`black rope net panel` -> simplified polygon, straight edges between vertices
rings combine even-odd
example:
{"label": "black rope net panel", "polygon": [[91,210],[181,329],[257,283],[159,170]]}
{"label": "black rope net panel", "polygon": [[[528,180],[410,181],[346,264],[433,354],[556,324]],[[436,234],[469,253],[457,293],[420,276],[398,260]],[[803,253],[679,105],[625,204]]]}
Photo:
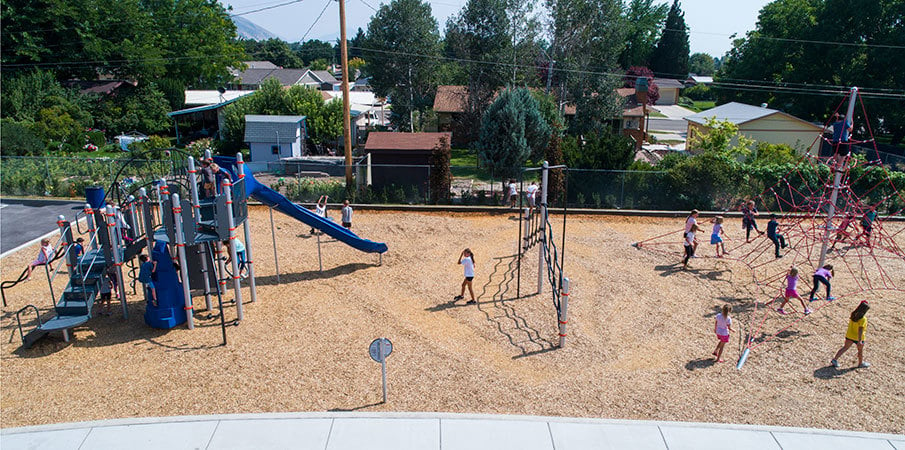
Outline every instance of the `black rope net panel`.
{"label": "black rope net panel", "polygon": [[[799,274],[798,291],[813,312],[836,305],[852,306],[862,299],[870,299],[884,291],[905,295],[905,280],[898,274],[905,273],[905,253],[899,243],[905,235],[905,223],[888,220],[892,216],[901,216],[905,205],[905,196],[880,161],[880,156],[868,122],[869,139],[856,142],[871,142],[874,150],[861,157],[822,157],[810,151],[788,172],[754,199],[763,209],[758,219],[763,225],[768,213],[776,215],[779,233],[783,235],[788,247],[782,250],[783,258],[776,258],[774,241],[759,236],[749,243],[742,239],[726,239],[727,254],[721,259],[741,263],[750,270],[753,290],[756,294],[748,321],[748,328],[743,345],[746,354],[771,341],[814,315],[804,314],[797,299],[791,299],[784,307],[790,314],[784,315],[775,310],[782,301],[789,267],[797,267]],[[680,259],[684,249],[682,244],[684,228],[632,244],[638,248]],[[818,267],[825,239],[828,247],[825,263],[834,266],[835,279],[831,280],[833,301],[824,298],[825,288],[821,285],[813,302],[808,302],[812,287],[812,275]],[[833,189],[838,188],[833,218],[827,221]],[[837,171],[841,174],[839,186],[833,186]],[[868,214],[877,214],[873,220],[868,220]],[[838,142],[833,148],[839,150]]]}
{"label": "black rope net panel", "polygon": [[543,255],[546,268],[546,277],[552,292],[552,303],[556,311],[558,321],[561,321],[561,295],[563,275],[561,261],[559,257],[559,250],[556,245],[552,225],[549,219],[549,214],[545,204],[543,210],[543,216],[544,225],[540,240],[540,244],[544,249]]}

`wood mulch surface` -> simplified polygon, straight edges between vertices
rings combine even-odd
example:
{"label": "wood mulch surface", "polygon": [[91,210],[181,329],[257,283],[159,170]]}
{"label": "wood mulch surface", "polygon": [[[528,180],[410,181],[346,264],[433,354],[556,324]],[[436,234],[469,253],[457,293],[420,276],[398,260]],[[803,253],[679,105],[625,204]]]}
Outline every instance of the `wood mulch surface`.
{"label": "wood mulch surface", "polygon": [[[632,242],[681,229],[682,219],[588,216],[569,216],[565,268],[572,282],[567,346],[557,350],[556,318],[548,287],[542,295],[529,295],[537,285],[537,252],[532,249],[522,260],[521,280],[516,279],[517,216],[501,210],[501,214],[355,212],[353,229],[363,237],[389,244],[381,266],[376,255],[364,254],[324,236],[322,245],[324,272],[319,272],[316,240],[304,225],[276,213],[280,284],[276,283],[268,210],[254,206],[250,214],[259,299],[251,304],[245,287],[245,321],[227,329],[229,344],[221,347],[220,324],[205,311],[203,297],[195,298],[196,329],[154,330],[143,324],[144,302],[130,295],[128,315],[99,316],[75,330],[71,344],[64,343],[59,334],[49,336],[29,350],[21,350],[14,312],[30,302],[49,312],[52,302],[43,273],[8,292],[9,306],[2,311],[0,407],[3,427],[127,417],[295,411],[439,411],[743,423],[904,433],[905,425],[905,296],[900,291],[871,293],[866,355],[873,367],[855,370],[855,349],[842,357],[843,370],[830,369],[829,360],[842,343],[849,313],[863,296],[848,296],[821,309],[754,351],[741,372],[733,365],[739,355],[739,333],[732,334],[723,363],[713,363],[713,318],[718,307],[728,301],[736,310],[736,329],[750,326],[753,301],[765,301],[746,266],[730,260],[695,258],[686,272],[678,269],[679,256],[631,247]],[[476,253],[476,306],[454,301],[463,275],[455,259],[466,246]],[[368,357],[368,344],[377,337],[391,338],[395,350],[388,360],[389,403],[380,404],[380,366]],[[37,252],[37,245],[0,260],[3,279],[13,278]],[[883,263],[891,278],[905,286],[905,263],[891,260]],[[763,329],[772,333],[796,318],[772,314]],[[855,288],[843,273],[832,280],[837,293]],[[737,246],[740,221],[729,219],[726,227]],[[771,268],[782,271],[789,261],[777,260]],[[675,252],[680,251],[681,232],[675,232]],[[709,256],[713,249],[704,241],[700,252]],[[62,274],[56,282],[56,293],[66,284]],[[235,318],[235,307],[227,307],[226,319]],[[562,222],[554,221],[558,240]],[[905,232],[896,237],[904,248]]]}

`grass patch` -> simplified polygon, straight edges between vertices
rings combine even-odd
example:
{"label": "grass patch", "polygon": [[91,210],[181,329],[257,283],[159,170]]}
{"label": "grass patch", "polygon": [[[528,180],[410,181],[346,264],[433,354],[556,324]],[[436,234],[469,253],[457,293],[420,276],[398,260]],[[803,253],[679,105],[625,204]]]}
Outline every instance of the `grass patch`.
{"label": "grass patch", "polygon": [[693,105],[688,108],[696,112],[701,112],[715,107],[715,101],[694,101]]}
{"label": "grass patch", "polygon": [[651,109],[647,112],[649,112],[649,117],[658,118],[667,118],[669,117],[655,110]]}

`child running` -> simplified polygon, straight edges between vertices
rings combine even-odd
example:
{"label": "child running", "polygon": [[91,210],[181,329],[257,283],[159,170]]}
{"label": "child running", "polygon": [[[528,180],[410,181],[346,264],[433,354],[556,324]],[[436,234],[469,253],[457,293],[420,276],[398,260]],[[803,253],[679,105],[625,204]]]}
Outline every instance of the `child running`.
{"label": "child running", "polygon": [[775,249],[775,257],[781,259],[780,248],[785,249],[787,246],[786,241],[784,236],[778,232],[779,224],[776,218],[778,217],[774,214],[771,214],[767,227],[767,237],[773,242]]}
{"label": "child running", "polygon": [[454,302],[463,299],[466,287],[467,287],[470,294],[470,299],[466,304],[472,304],[476,303],[472,285],[475,274],[474,270],[475,264],[474,259],[474,255],[470,249],[466,248],[461,253],[458,260],[458,264],[463,265],[464,269],[464,279],[462,283],[460,295],[454,297]]}
{"label": "child running", "polygon": [[820,284],[824,284],[826,288],[826,301],[832,301],[836,298],[831,296],[831,285],[829,280],[834,276],[833,265],[828,264],[816,270],[813,276],[813,287],[809,295],[809,302],[815,301],[815,296]]}
{"label": "child running", "polygon": [[30,281],[33,269],[38,266],[48,265],[50,272],[54,270],[51,262],[54,256],[54,250],[49,239],[46,238],[41,240],[41,246],[37,258],[26,267],[26,281]]}
{"label": "child running", "polygon": [[721,363],[725,361],[721,357],[725,344],[729,342],[729,336],[731,331],[733,331],[731,327],[732,321],[730,316],[731,310],[731,305],[722,305],[721,312],[716,315],[714,331],[718,339],[718,343],[716,348],[712,354],[715,356],[717,362]]}
{"label": "child running", "polygon": [[837,369],[839,368],[838,359],[850,348],[852,344],[856,344],[858,351],[858,368],[866,368],[871,367],[869,363],[864,361],[864,352],[865,336],[867,324],[866,313],[869,309],[868,301],[863,300],[850,315],[850,320],[845,337],[844,345],[837,352],[831,361],[832,366]]}
{"label": "child running", "polygon": [[[723,225],[724,218],[721,216],[716,216],[713,220],[713,227],[710,241],[712,245],[715,245],[717,258],[722,258],[722,256],[729,253],[725,248],[725,244],[721,236],[725,236],[725,232]],[[722,254],[721,251],[721,246],[722,248]]]}
{"label": "child running", "polygon": [[792,266],[786,276],[786,288],[783,297],[783,301],[777,311],[778,312],[784,315],[788,313],[784,309],[784,307],[791,298],[796,298],[800,301],[806,315],[810,314],[811,310],[806,306],[802,298],[797,291],[797,284],[799,280],[799,276],[797,268]]}
{"label": "child running", "polygon": [[761,235],[765,233],[758,229],[756,222],[756,217],[758,214],[754,200],[750,200],[742,206],[741,211],[743,215],[743,220],[742,224],[743,228],[746,232],[746,244],[751,242],[750,236],[752,228],[755,230]]}

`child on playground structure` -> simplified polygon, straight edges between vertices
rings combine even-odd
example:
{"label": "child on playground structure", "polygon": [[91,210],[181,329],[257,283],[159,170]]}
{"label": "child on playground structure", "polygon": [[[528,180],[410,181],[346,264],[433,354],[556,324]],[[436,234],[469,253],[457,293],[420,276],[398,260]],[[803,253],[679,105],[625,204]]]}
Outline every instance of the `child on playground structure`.
{"label": "child on playground structure", "polygon": [[458,263],[464,267],[464,279],[461,286],[461,291],[458,296],[454,297],[454,302],[463,299],[466,287],[467,287],[471,298],[466,304],[472,304],[476,303],[472,284],[475,276],[474,268],[475,266],[474,255],[470,249],[466,247],[459,256]]}
{"label": "child on playground structure", "polygon": [[341,225],[347,229],[351,229],[352,225],[352,217],[353,211],[350,205],[348,200],[344,200],[343,205],[341,212]]}
{"label": "child on playground structure", "polygon": [[[724,218],[721,216],[717,216],[712,221],[713,225],[711,237],[710,241],[712,245],[715,245],[717,258],[721,258],[725,254],[730,253],[725,248],[725,244],[721,236],[725,236],[725,232],[723,225]],[[721,251],[721,246],[722,248],[722,254]]]}
{"label": "child on playground structure", "polygon": [[729,340],[730,332],[733,331],[731,327],[732,321],[730,316],[731,310],[731,305],[726,304],[721,307],[721,312],[716,314],[715,321],[714,331],[718,339],[718,343],[716,348],[712,354],[716,357],[716,362],[725,362],[721,357],[725,345]]}
{"label": "child on playground structure", "polygon": [[528,205],[529,210],[528,217],[532,216],[535,206],[536,202],[535,198],[539,189],[535,181],[532,181],[526,189],[526,198]]}
{"label": "child on playground structure", "polygon": [[156,291],[154,283],[154,278],[156,277],[157,263],[156,261],[150,261],[150,258],[146,255],[143,254],[139,256],[140,266],[138,281],[142,283],[146,290],[150,292],[151,300],[153,306],[158,307]]}
{"label": "child on playground structure", "polygon": [[79,237],[76,240],[75,244],[73,245],[72,252],[76,260],[76,261],[80,261],[81,258],[84,253],[84,238]]}
{"label": "child on playground structure", "polygon": [[839,368],[838,359],[850,348],[852,344],[856,344],[858,351],[858,368],[867,368],[871,365],[864,361],[864,354],[865,336],[867,324],[866,313],[869,309],[869,304],[867,300],[863,300],[850,315],[850,321],[846,332],[844,345],[837,352],[831,361],[832,366],[837,369]]}
{"label": "child on playground structure", "polygon": [[50,239],[45,238],[41,240],[41,247],[38,255],[35,260],[30,263],[26,268],[26,281],[30,281],[34,267],[47,265],[51,272],[53,270],[52,261],[55,253],[53,248],[50,243]]}
{"label": "child on playground structure", "polygon": [[[854,214],[850,212],[845,214],[843,219],[837,229],[836,236],[830,249],[830,250],[834,250],[837,243],[839,242],[843,242],[849,237],[857,230],[857,226],[854,222],[855,218]],[[848,233],[848,228],[853,226],[853,233]]]}
{"label": "child on playground structure", "polygon": [[864,236],[866,245],[869,246],[873,223],[876,218],[877,213],[874,207],[871,207],[863,216],[860,222],[861,227],[862,231],[855,240],[857,240]]}
{"label": "child on playground structure", "polygon": [[785,238],[782,234],[778,233],[778,229],[779,225],[776,214],[771,214],[767,227],[767,237],[773,242],[775,249],[775,258],[781,258],[780,252],[780,248],[785,249],[787,246]]}
{"label": "child on playground structure", "polygon": [[761,235],[765,234],[757,228],[756,217],[758,214],[754,200],[749,200],[741,206],[741,211],[743,215],[742,227],[746,232],[746,244],[751,242],[750,236],[752,228],[755,230]]}
{"label": "child on playground structure", "polygon": [[684,245],[685,251],[685,256],[683,260],[683,269],[687,268],[687,266],[689,259],[694,257],[696,245],[695,236],[696,232],[700,230],[699,226],[695,224],[691,226],[690,231],[685,233]]}
{"label": "child on playground structure", "polygon": [[[327,200],[329,197],[325,195],[320,196],[320,197],[315,205],[314,213],[319,216],[323,218],[327,218],[326,212]],[[316,229],[312,227],[309,234],[314,234]]]}
{"label": "child on playground structure", "polygon": [[[242,278],[247,278],[246,267],[246,246],[237,238],[235,240],[237,259],[237,263],[239,270],[239,276]],[[231,253],[228,251],[229,247],[229,240],[225,240],[221,242],[226,249],[226,259],[225,264],[228,265],[231,263]]]}
{"label": "child on playground structure", "polygon": [[797,268],[792,266],[786,276],[786,285],[783,297],[783,301],[777,311],[778,312],[784,315],[788,313],[784,309],[784,307],[791,298],[796,298],[800,301],[806,315],[810,314],[811,310],[805,304],[802,298],[797,291],[797,284],[800,279]]}
{"label": "child on playground structure", "polygon": [[104,275],[100,281],[100,294],[98,306],[99,314],[108,316],[112,314],[111,300],[112,298],[112,292],[116,283],[115,267],[113,266],[104,271]]}
{"label": "child on playground structure", "polygon": [[832,301],[836,298],[831,296],[831,285],[829,280],[834,276],[833,265],[828,264],[816,270],[813,276],[813,287],[809,295],[809,302],[815,301],[815,295],[821,283],[825,285],[826,289],[826,301]]}

